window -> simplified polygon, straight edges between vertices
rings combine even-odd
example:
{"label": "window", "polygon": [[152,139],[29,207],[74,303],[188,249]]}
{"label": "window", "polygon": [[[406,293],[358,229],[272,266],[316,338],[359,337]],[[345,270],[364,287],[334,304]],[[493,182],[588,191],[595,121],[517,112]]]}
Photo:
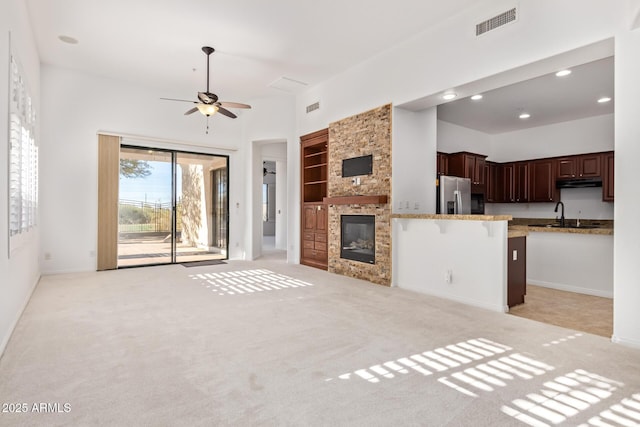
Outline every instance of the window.
{"label": "window", "polygon": [[24,78],[22,70],[16,58],[12,54],[10,66],[10,96],[9,121],[9,232],[12,248],[16,247],[13,241],[16,236],[27,232],[37,225],[38,195],[38,149],[35,139],[36,118],[34,106]]}

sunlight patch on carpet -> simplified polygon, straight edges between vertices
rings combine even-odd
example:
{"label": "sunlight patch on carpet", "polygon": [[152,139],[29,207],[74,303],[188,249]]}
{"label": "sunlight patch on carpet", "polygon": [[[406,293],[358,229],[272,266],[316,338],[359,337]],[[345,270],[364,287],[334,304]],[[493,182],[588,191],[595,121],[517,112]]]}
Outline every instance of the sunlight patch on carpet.
{"label": "sunlight patch on carpet", "polygon": [[[559,424],[612,396],[614,391],[625,385],[623,383],[580,369],[572,371],[544,384],[544,388],[535,393],[529,393],[524,397],[513,400],[511,406],[502,406],[502,412],[524,423],[535,427]],[[591,418],[588,424],[581,424],[585,426],[603,426],[615,421],[615,425],[636,425],[640,419],[640,395],[635,394],[629,399],[624,399],[621,403],[614,405],[609,409],[600,413],[600,416]]]}
{"label": "sunlight patch on carpet", "polygon": [[[426,376],[442,372],[467,364],[504,353],[513,349],[509,347],[484,338],[478,338],[411,355],[371,366],[369,368],[359,369],[352,372],[339,375],[337,379],[346,380],[357,377],[372,383],[378,383],[384,379],[392,379],[399,375],[405,375],[411,372],[416,372]],[[331,381],[331,377],[325,381]]]}
{"label": "sunlight patch on carpet", "polygon": [[188,275],[193,280],[199,281],[202,286],[207,289],[220,296],[231,295],[249,295],[261,292],[282,290],[313,286],[311,283],[306,282],[284,275],[275,273],[269,270],[263,269],[253,269],[251,270],[245,270],[210,273],[203,273]]}

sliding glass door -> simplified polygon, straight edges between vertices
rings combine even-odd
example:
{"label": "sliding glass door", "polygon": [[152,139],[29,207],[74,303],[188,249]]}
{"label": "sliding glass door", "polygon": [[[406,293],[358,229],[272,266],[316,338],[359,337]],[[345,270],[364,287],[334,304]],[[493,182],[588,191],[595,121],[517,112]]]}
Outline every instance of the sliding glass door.
{"label": "sliding glass door", "polygon": [[121,146],[120,154],[118,253],[118,267],[123,267],[227,259],[228,189],[227,177],[228,157],[126,146]]}
{"label": "sliding glass door", "polygon": [[[226,183],[227,157],[188,153],[176,153],[177,202],[176,217],[177,233],[176,262],[188,262],[227,258],[227,240],[226,235],[228,219],[226,197],[227,187]],[[221,199],[225,202],[220,203]]]}

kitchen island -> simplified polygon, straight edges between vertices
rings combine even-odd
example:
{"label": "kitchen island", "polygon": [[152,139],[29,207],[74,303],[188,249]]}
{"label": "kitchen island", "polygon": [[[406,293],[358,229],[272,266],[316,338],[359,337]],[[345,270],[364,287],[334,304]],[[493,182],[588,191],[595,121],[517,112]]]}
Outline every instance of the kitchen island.
{"label": "kitchen island", "polygon": [[528,233],[527,246],[527,283],[555,289],[609,298],[613,298],[613,224],[609,222],[594,228],[583,227],[529,226],[521,225],[509,226],[510,231],[522,231]]}
{"label": "kitchen island", "polygon": [[[393,273],[392,285],[419,292],[449,299],[499,312],[508,311],[507,302],[507,240],[509,236],[508,221],[513,218],[509,215],[448,215],[426,214],[392,214],[393,253]],[[526,231],[515,230],[513,236],[526,234]]]}

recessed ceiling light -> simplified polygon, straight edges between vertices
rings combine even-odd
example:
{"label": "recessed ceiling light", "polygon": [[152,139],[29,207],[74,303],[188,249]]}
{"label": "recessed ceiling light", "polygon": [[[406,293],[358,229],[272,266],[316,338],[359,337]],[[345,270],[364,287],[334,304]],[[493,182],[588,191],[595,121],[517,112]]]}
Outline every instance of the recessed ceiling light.
{"label": "recessed ceiling light", "polygon": [[477,94],[472,96],[471,95],[471,100],[479,100],[483,98],[483,95],[479,94]]}
{"label": "recessed ceiling light", "polygon": [[598,103],[606,103],[612,100],[611,99],[610,97],[603,97],[597,100]]}
{"label": "recessed ceiling light", "polygon": [[78,40],[72,37],[64,35],[61,35],[57,38],[61,41],[68,44],[78,44]]}
{"label": "recessed ceiling light", "polygon": [[573,71],[566,69],[564,70],[558,71],[556,74],[557,77],[561,77],[568,76]]}
{"label": "recessed ceiling light", "polygon": [[445,100],[449,100],[453,99],[457,97],[457,94],[452,92],[451,93],[447,93],[442,96],[443,99]]}
{"label": "recessed ceiling light", "polygon": [[528,113],[521,113],[519,116],[520,119],[527,119],[531,117],[532,116]]}

